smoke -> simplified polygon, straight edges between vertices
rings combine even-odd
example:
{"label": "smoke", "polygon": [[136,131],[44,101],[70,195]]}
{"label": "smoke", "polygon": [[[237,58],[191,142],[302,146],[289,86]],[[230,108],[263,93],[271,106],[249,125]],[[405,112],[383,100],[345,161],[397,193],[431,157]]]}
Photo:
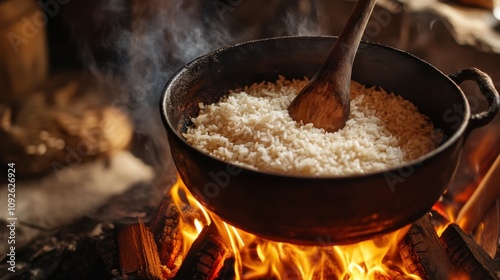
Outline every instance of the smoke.
{"label": "smoke", "polygon": [[109,94],[113,105],[123,109],[128,112],[135,125],[135,134],[140,136],[135,148],[142,159],[156,169],[162,180],[167,176],[169,181],[174,181],[176,172],[169,153],[165,130],[161,121],[159,103],[163,88],[170,77],[184,65],[195,58],[221,47],[252,39],[264,37],[284,35],[309,35],[321,33],[315,17],[315,10],[313,4],[305,7],[303,3],[315,1],[297,1],[300,5],[291,5],[275,0],[274,11],[269,12],[258,24],[265,27],[266,33],[262,34],[263,28],[254,26],[247,22],[238,22],[238,18],[245,13],[245,7],[256,4],[249,1],[218,1],[218,5],[213,5],[209,2],[192,0],[184,1],[173,1],[151,0],[146,2],[111,0],[102,3],[99,11],[92,20],[98,23],[106,21],[102,48],[113,54],[103,62],[95,55],[91,41],[80,45],[80,54],[86,69],[103,83],[112,83],[117,90]]}
{"label": "smoke", "polygon": [[[127,195],[128,199],[115,201],[108,209],[87,215],[100,219],[118,213],[124,213],[123,209],[133,210],[143,206],[155,206],[161,197],[161,194],[176,181],[176,170],[170,155],[166,132],[161,121],[159,103],[163,88],[171,76],[184,65],[193,59],[223,46],[232,44],[241,40],[238,36],[231,35],[221,20],[212,13],[202,12],[207,8],[202,6],[196,1],[170,1],[152,0],[144,4],[137,1],[126,1],[114,0],[101,2],[98,10],[91,20],[103,27],[101,31],[102,36],[99,47],[89,39],[78,42],[80,58],[84,65],[85,71],[90,73],[105,88],[115,88],[115,91],[106,93],[111,105],[119,108],[126,112],[134,123],[134,140],[131,150],[135,155],[154,168],[156,176],[151,186],[140,186],[132,190],[133,196]],[[96,52],[96,48],[108,54],[105,59]],[[74,28],[75,36],[79,33]]]}

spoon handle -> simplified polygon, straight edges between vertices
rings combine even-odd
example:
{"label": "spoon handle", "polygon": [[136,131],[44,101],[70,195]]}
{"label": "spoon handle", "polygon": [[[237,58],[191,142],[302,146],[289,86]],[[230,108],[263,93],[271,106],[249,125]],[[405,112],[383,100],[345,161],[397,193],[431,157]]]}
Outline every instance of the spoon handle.
{"label": "spoon handle", "polygon": [[[362,36],[374,7],[376,3],[376,0],[358,0],[347,21],[332,50],[329,55],[329,57],[326,61],[333,63],[352,65]],[[329,66],[325,65],[325,67],[331,67],[331,65]]]}
{"label": "spoon handle", "polygon": [[326,60],[307,85],[303,88],[292,102],[288,108],[289,115],[296,121],[301,121],[304,123],[312,123],[315,127],[322,128],[329,132],[334,132],[344,127],[350,112],[350,87],[353,62],[362,37],[372,11],[375,5],[376,0],[358,0],[343,30],[338,38],[335,42]]}

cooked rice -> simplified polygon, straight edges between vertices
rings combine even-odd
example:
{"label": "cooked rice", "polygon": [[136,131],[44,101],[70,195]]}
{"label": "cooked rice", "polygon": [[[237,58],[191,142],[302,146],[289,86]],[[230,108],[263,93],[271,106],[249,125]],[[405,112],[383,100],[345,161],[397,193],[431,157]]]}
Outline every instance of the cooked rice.
{"label": "cooked rice", "polygon": [[410,102],[401,97],[374,87],[366,88],[362,85],[353,81],[351,85],[351,108],[350,117],[343,129],[333,133],[326,132],[309,124],[304,125],[295,121],[289,116],[287,108],[300,90],[307,84],[308,80],[294,80],[290,81],[282,77],[275,83],[263,82],[246,87],[241,91],[235,91],[224,97],[217,103],[208,105],[199,104],[200,110],[199,115],[192,119],[193,124],[183,136],[195,147],[224,161],[254,169],[275,173],[319,176],[360,174],[379,171],[400,165],[424,155],[435,148],[439,140],[431,122]]}

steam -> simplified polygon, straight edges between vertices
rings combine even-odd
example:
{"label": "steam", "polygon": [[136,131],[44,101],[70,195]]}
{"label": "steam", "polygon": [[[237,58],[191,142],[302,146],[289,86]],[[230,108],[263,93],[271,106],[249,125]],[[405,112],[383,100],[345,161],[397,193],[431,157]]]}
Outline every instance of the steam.
{"label": "steam", "polygon": [[[154,167],[159,177],[167,176],[171,184],[174,180],[176,172],[169,153],[165,130],[160,117],[159,102],[163,87],[171,76],[184,65],[195,58],[221,47],[252,39],[262,38],[262,30],[253,26],[242,26],[237,30],[231,30],[229,26],[234,25],[238,13],[243,11],[250,1],[219,1],[221,5],[202,4],[203,1],[170,1],[154,0],[146,2],[134,1],[131,9],[129,1],[111,0],[103,3],[101,9],[94,19],[97,23],[106,20],[112,20],[112,30],[108,30],[104,48],[112,51],[114,57],[103,65],[98,63],[91,50],[90,43],[81,48],[81,56],[86,68],[103,83],[114,83],[118,91],[110,93],[113,104],[127,111],[135,124],[135,134],[144,136],[145,142],[141,143],[142,157],[146,163]],[[314,6],[303,7],[303,3],[312,1],[300,1],[302,5],[290,8],[281,4],[277,10],[284,11],[278,18],[272,17],[265,36],[322,34],[316,20]]]}
{"label": "steam", "polygon": [[318,17],[316,3],[315,1],[299,1],[298,5],[297,7],[289,8],[285,18],[285,24],[287,35],[309,36],[310,35],[320,35],[324,32],[321,26],[318,22]]}
{"label": "steam", "polygon": [[125,71],[124,75],[128,90],[128,107],[136,125],[137,132],[146,135],[149,140],[145,147],[146,157],[152,160],[152,164],[164,175],[167,171],[174,181],[176,172],[169,155],[165,131],[159,117],[159,102],[163,87],[170,77],[182,66],[195,58],[232,42],[232,38],[224,28],[215,29],[199,20],[200,6],[193,4],[188,4],[184,1],[158,1],[149,1],[147,7],[135,7],[136,10],[132,11],[133,16],[131,30],[118,30],[119,36],[117,49],[123,49],[123,53],[127,53],[127,58],[123,62]]}

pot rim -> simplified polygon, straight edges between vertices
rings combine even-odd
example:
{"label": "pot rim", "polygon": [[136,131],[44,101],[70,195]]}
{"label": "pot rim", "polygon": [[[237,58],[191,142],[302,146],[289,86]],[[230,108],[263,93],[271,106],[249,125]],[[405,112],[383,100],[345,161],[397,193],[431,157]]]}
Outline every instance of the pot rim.
{"label": "pot rim", "polygon": [[447,75],[431,64],[420,58],[408,52],[393,47],[378,43],[362,40],[360,46],[365,45],[381,48],[396,52],[418,63],[422,63],[442,76],[446,82],[450,83],[460,94],[462,99],[462,104],[464,108],[463,119],[458,127],[450,137],[444,134],[445,140],[437,148],[426,154],[406,163],[397,165],[387,169],[359,174],[335,175],[336,176],[328,175],[324,176],[320,175],[310,176],[279,173],[253,169],[243,165],[227,162],[193,147],[177,130],[171,122],[167,112],[167,102],[170,85],[174,83],[186,71],[194,65],[208,57],[247,45],[269,41],[280,40],[285,40],[305,38],[314,38],[337,39],[339,36],[317,35],[295,35],[293,36],[283,36],[252,40],[243,42],[228,46],[225,46],[200,56],[187,63],[174,74],[167,82],[163,89],[160,101],[160,113],[163,123],[167,125],[169,131],[173,132],[176,138],[191,150],[202,155],[224,164],[237,167],[247,172],[262,175],[292,179],[299,179],[303,180],[308,179],[322,180],[343,179],[359,179],[374,176],[379,176],[384,174],[398,172],[400,169],[408,167],[418,167],[428,160],[443,152],[458,141],[466,132],[471,116],[470,106],[462,89]]}

